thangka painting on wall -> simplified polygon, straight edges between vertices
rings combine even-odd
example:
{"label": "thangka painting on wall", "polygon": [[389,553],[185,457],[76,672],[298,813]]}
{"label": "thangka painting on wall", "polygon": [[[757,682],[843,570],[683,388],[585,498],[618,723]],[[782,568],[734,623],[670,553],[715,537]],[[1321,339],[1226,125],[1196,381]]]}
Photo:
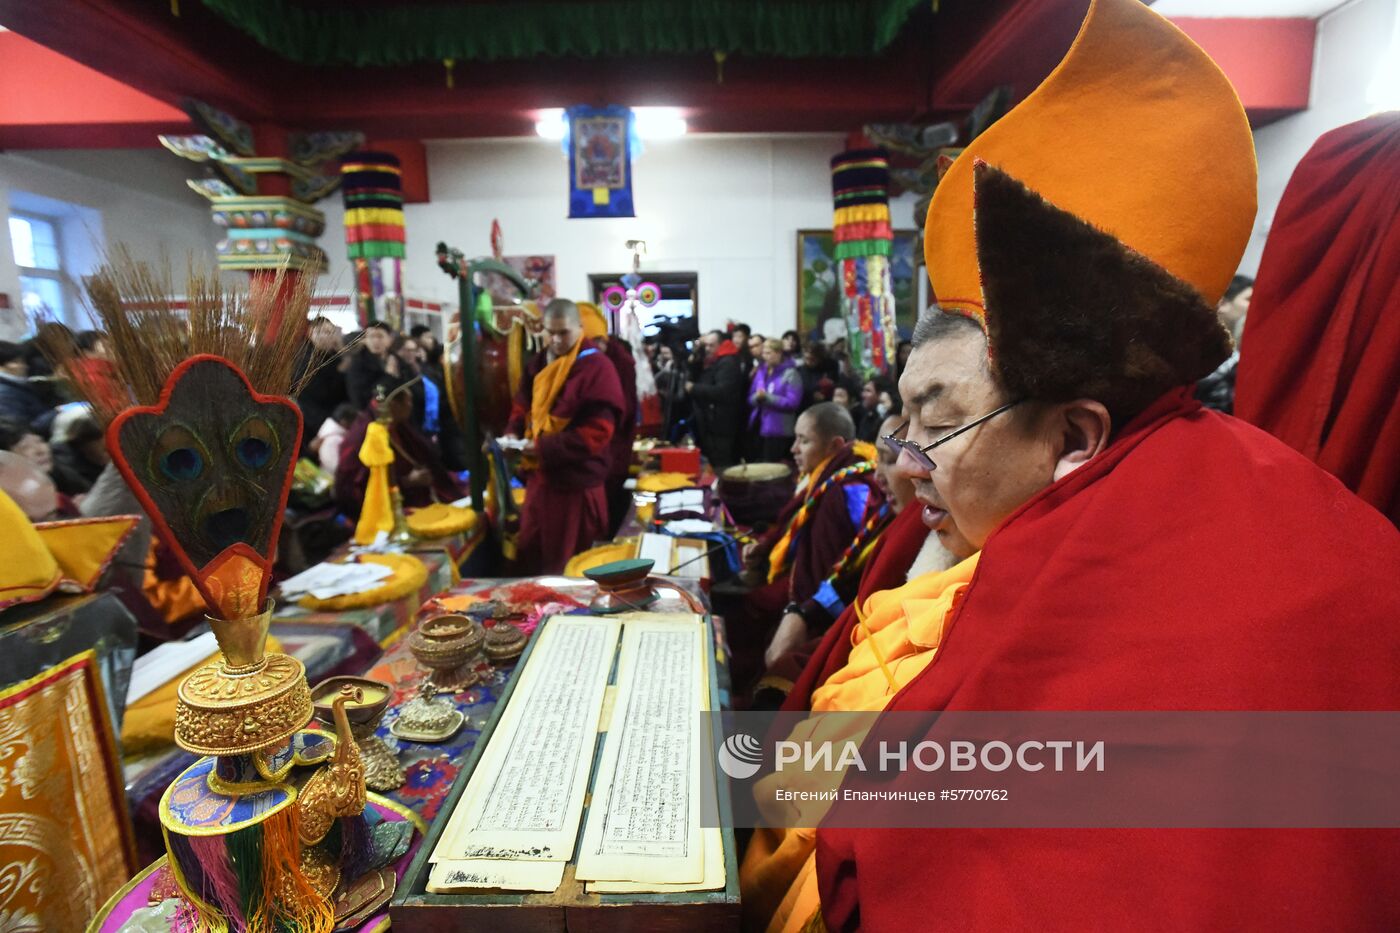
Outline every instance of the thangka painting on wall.
{"label": "thangka painting on wall", "polygon": [[[811,339],[830,340],[844,332],[839,290],[837,286],[832,230],[805,229],[797,233],[797,318],[796,329],[804,342]],[[925,277],[921,256],[916,249],[917,230],[895,230],[891,263],[893,286],[896,302],[896,321],[901,339],[909,339],[918,314],[922,294],[927,295],[927,287],[919,288],[920,280]]]}
{"label": "thangka painting on wall", "polygon": [[569,121],[568,151],[570,162],[570,217],[634,217],[631,185],[632,115],[628,107],[572,107],[565,110]]}
{"label": "thangka painting on wall", "polygon": [[[500,260],[515,270],[528,282],[535,286],[529,297],[543,305],[557,296],[554,255],[520,255],[516,256],[502,256]],[[485,275],[487,288],[496,304],[509,304],[525,296],[521,296],[516,286],[503,277],[493,273]]]}

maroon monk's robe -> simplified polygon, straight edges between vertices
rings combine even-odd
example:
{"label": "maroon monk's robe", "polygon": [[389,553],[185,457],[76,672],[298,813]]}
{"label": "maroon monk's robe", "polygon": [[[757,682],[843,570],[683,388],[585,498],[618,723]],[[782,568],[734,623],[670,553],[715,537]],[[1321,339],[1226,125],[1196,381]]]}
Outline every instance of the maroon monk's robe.
{"label": "maroon monk's robe", "polygon": [[[391,482],[399,487],[405,507],[415,508],[429,505],[435,501],[452,502],[466,494],[446,468],[435,445],[412,424],[406,421],[390,426],[390,437],[395,456],[391,469]],[[337,502],[345,513],[353,517],[359,515],[369,478],[369,469],[360,460],[358,454],[363,443],[368,426],[374,419],[373,414],[367,411],[362,413],[347,431],[341,446],[341,457],[334,476],[334,492]],[[405,486],[404,481],[411,472],[421,466],[431,473],[431,486]]]}
{"label": "maroon monk's robe", "polygon": [[[821,493],[804,526],[789,547],[792,557],[789,573],[747,592],[740,608],[727,608],[728,635],[732,657],[732,675],[736,696],[745,696],[763,672],[764,654],[789,602],[800,604],[812,637],[825,631],[834,620],[813,597],[855,537],[864,519],[884,502],[872,471],[845,480]],[[834,473],[861,461],[849,442],[830,461],[810,486],[796,493],[779,514],[769,531],[760,540],[749,560],[766,574],[771,552],[805,501],[807,490],[819,487]],[[839,577],[834,588],[845,604],[855,595],[860,573],[848,571]]]}
{"label": "maroon monk's robe", "polygon": [[[786,711],[809,710],[812,692],[846,664],[850,654],[852,633],[858,622],[854,606],[861,604],[876,592],[904,585],[909,570],[931,532],[922,521],[920,504],[912,501],[882,533],[876,548],[862,570],[855,598],[814,646],[803,653],[804,666],[800,669],[782,707]],[[789,672],[774,668],[770,673],[790,677]]]}
{"label": "maroon monk's robe", "polygon": [[[1181,389],[1163,397],[1122,431],[1103,453],[1033,497],[990,535],[964,599],[947,623],[934,661],[891,700],[887,711],[1002,710],[1400,710],[1400,532],[1332,476],[1275,438],[1240,420],[1203,409]],[[1391,895],[1400,858],[1400,831],[1373,829],[823,829],[817,833],[816,869],[825,924],[831,931],[945,928],[972,930],[1400,930],[1400,901]],[[922,739],[947,743],[949,724],[934,718]]]}
{"label": "maroon monk's robe", "polygon": [[610,443],[611,460],[608,477],[605,485],[608,504],[608,528],[610,534],[615,535],[625,517],[632,498],[625,485],[629,477],[633,442],[636,436],[638,421],[638,398],[636,384],[636,362],[629,344],[620,338],[615,337],[607,341],[604,352],[616,369],[624,404],[624,408]]}
{"label": "maroon monk's robe", "polygon": [[[591,341],[585,339],[550,414],[567,421],[562,431],[535,438],[537,468],[528,474],[518,542],[518,570],[525,575],[561,573],[569,558],[608,537],[607,508],[604,486],[611,464],[610,444],[625,403],[615,367]],[[549,362],[546,354],[539,354],[525,370],[507,428],[508,433],[523,437],[529,420],[535,377]]]}

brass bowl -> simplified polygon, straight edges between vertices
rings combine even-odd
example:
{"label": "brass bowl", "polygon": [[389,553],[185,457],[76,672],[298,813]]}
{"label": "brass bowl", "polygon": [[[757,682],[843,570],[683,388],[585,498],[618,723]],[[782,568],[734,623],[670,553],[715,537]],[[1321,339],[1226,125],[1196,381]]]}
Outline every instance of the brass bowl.
{"label": "brass bowl", "polygon": [[514,660],[521,655],[528,640],[527,636],[513,623],[503,620],[496,620],[490,629],[486,631],[484,650],[486,657],[494,664],[501,664]]}
{"label": "brass bowl", "polygon": [[358,743],[374,733],[392,698],[392,688],[390,684],[367,678],[348,676],[336,676],[322,681],[310,692],[316,718],[333,733],[335,728],[332,703],[345,685],[361,688],[363,700],[346,704],[345,711],[353,735]]}
{"label": "brass bowl", "polygon": [[468,666],[480,654],[487,635],[480,622],[461,614],[447,614],[421,621],[417,629],[409,635],[409,649],[420,664],[432,671],[434,682],[445,689],[462,689],[476,680]]}

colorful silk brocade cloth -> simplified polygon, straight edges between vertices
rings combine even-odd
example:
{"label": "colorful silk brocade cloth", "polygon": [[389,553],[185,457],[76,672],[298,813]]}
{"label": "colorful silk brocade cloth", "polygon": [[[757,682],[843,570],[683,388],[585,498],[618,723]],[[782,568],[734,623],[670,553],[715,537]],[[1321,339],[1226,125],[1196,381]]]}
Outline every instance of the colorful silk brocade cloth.
{"label": "colorful silk brocade cloth", "polygon": [[865,377],[888,372],[893,361],[898,338],[891,266],[893,239],[888,200],[889,169],[887,155],[883,149],[850,150],[831,159],[834,204],[833,235],[838,283],[847,329],[849,354],[855,367]]}
{"label": "colorful silk brocade cloth", "polygon": [[348,257],[354,266],[359,322],[362,327],[373,321],[382,320],[396,326],[400,325],[402,287],[402,261],[406,254],[401,167],[398,157],[386,152],[361,151],[348,154],[341,165]]}
{"label": "colorful silk brocade cloth", "polygon": [[94,651],[82,652],[39,675],[0,691],[0,930],[82,930],[107,897],[123,885],[134,869],[134,850]]}
{"label": "colorful silk brocade cloth", "polygon": [[631,162],[636,139],[633,116],[629,108],[619,106],[601,107],[575,106],[566,110],[569,131],[566,141],[566,151],[569,157],[570,181],[569,218],[634,217]]}

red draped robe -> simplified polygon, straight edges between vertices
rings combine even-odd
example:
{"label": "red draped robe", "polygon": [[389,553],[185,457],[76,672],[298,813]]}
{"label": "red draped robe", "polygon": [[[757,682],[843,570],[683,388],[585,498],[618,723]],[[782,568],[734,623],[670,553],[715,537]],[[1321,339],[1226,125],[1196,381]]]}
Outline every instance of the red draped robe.
{"label": "red draped robe", "polygon": [[[991,534],[961,606],[950,621],[934,661],[891,700],[887,710],[1396,710],[1400,702],[1400,532],[1307,458],[1243,421],[1203,410],[1184,390],[1167,394],[1121,432],[1105,452],[1031,499]],[[817,833],[817,869],[823,914],[829,930],[914,930],[936,925],[951,929],[1280,930],[1400,928],[1400,903],[1391,894],[1400,852],[1400,830],[1078,829],[821,829]]]}
{"label": "red draped robe", "polygon": [[1390,111],[1322,135],[1297,167],[1284,193],[1266,243],[1242,338],[1234,408],[1236,415],[1263,428],[1319,464],[1400,526],[1400,289],[1400,113]]}
{"label": "red draped robe", "polygon": [[[626,405],[615,367],[591,341],[586,339],[549,414],[567,421],[560,431],[535,438],[537,468],[528,474],[518,542],[521,574],[560,574],[571,556],[608,537],[607,506],[604,485],[612,463],[610,443]],[[523,374],[520,391],[514,399],[507,432],[522,437],[531,412],[535,377],[549,362],[547,354],[539,354]]]}

